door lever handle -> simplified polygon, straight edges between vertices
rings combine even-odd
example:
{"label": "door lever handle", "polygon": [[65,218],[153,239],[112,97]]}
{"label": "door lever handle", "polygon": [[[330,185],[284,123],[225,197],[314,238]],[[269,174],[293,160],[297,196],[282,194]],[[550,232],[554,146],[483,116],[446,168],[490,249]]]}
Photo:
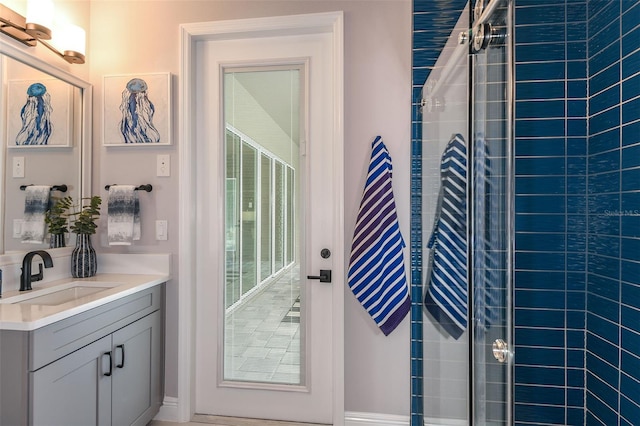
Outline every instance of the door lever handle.
{"label": "door lever handle", "polygon": [[331,283],[331,270],[324,270],[320,269],[320,275],[318,276],[314,276],[310,275],[306,277],[309,279],[317,279],[321,281],[319,282],[326,283]]}

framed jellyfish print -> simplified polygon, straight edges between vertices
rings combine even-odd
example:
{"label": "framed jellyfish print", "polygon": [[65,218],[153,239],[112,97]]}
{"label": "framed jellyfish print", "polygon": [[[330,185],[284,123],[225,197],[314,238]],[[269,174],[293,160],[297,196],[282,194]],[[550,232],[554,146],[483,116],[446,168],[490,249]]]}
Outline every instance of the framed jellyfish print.
{"label": "framed jellyfish print", "polygon": [[103,146],[146,146],[171,145],[171,73],[150,73],[148,74],[122,75],[114,75],[104,76],[103,83]]}
{"label": "framed jellyfish print", "polygon": [[12,148],[36,148],[69,147],[72,142],[72,131],[73,93],[69,84],[57,79],[45,79],[32,80],[11,80],[7,82],[7,122],[7,147]]}

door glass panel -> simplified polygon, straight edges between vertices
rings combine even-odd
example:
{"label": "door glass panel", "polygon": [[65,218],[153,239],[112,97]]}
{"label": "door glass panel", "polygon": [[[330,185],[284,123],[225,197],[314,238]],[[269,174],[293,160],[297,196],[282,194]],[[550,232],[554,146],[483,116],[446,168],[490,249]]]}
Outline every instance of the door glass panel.
{"label": "door glass panel", "polygon": [[[497,1],[495,9],[488,21],[492,37],[487,47],[473,55],[473,133],[471,153],[472,183],[472,203],[474,210],[472,223],[473,337],[473,425],[511,425],[511,359],[508,348],[511,343],[511,299],[512,273],[510,253],[512,253],[512,193],[511,148],[512,144],[510,110],[511,79],[509,62],[511,58],[508,44],[510,19],[509,1]],[[482,2],[476,2],[476,8],[481,7]],[[479,10],[475,10],[475,16],[480,16]]]}
{"label": "door glass panel", "polygon": [[300,266],[296,260],[302,258],[299,224],[297,217],[301,184],[298,180],[300,163],[299,134],[301,71],[299,66],[261,68],[226,69],[224,73],[224,109],[226,129],[226,169],[227,185],[225,197],[226,264],[225,269],[226,284],[225,299],[223,376],[225,385],[232,386],[234,382],[253,382],[257,384],[304,384],[304,359],[300,344],[304,322],[304,301],[300,289]]}

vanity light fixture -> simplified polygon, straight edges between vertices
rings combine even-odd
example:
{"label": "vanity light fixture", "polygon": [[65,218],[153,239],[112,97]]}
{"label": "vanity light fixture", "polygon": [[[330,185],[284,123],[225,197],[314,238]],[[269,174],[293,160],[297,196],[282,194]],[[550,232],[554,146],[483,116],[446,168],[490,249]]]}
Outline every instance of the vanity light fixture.
{"label": "vanity light fixture", "polygon": [[0,32],[28,46],[35,47],[38,41],[46,47],[71,64],[85,64],[85,49],[86,37],[84,29],[78,26],[70,24],[59,25],[55,27],[52,22],[53,12],[53,4],[51,0],[29,0],[27,8],[27,18],[0,3]]}

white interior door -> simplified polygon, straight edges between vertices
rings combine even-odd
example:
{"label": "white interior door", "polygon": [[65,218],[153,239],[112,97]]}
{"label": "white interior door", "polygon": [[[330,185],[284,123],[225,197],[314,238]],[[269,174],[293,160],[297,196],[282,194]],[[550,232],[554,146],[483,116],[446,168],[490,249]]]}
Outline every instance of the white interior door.
{"label": "white interior door", "polygon": [[[339,129],[341,109],[335,98],[342,81],[335,69],[335,40],[332,32],[308,30],[258,36],[237,35],[199,41],[194,50],[195,78],[196,189],[196,219],[197,227],[195,321],[195,413],[204,414],[333,424],[342,389],[342,334],[335,332],[342,318],[343,271],[342,176],[342,141]],[[326,278],[323,271],[332,271],[330,283]]]}

